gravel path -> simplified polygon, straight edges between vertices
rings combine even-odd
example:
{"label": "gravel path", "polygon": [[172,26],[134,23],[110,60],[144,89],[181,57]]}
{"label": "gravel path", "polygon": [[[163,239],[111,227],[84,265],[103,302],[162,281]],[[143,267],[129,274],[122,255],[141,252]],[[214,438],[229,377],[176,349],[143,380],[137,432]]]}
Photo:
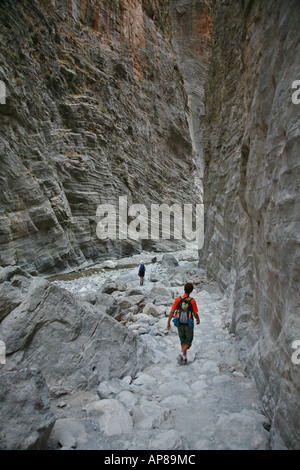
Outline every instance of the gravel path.
{"label": "gravel path", "polygon": [[[261,411],[261,406],[254,381],[244,370],[237,358],[234,345],[235,340],[226,327],[227,299],[214,289],[213,285],[205,286],[194,291],[192,296],[196,299],[200,315],[200,325],[195,325],[194,341],[188,353],[188,363],[182,366],[177,363],[180,346],[177,330],[173,324],[170,332],[166,331],[167,317],[171,304],[164,305],[162,297],[155,316],[140,313],[127,322],[126,327],[133,329],[152,350],[154,362],[134,377],[117,378],[99,385],[97,394],[78,393],[55,402],[58,418],[50,439],[50,448],[143,450],[262,449],[269,449],[269,434],[266,428],[268,423]],[[168,269],[156,265],[151,267],[165,282],[157,284],[146,281],[142,289],[147,296],[154,285],[169,289],[175,296],[183,290],[179,280],[168,282]],[[139,284],[130,267],[114,275],[128,282]],[[195,262],[181,262],[181,280],[185,271],[189,275],[195,267]],[[94,283],[89,279],[84,279],[84,285]],[[77,282],[75,289],[82,290],[82,285]],[[69,283],[67,287],[74,290],[74,284]]]}

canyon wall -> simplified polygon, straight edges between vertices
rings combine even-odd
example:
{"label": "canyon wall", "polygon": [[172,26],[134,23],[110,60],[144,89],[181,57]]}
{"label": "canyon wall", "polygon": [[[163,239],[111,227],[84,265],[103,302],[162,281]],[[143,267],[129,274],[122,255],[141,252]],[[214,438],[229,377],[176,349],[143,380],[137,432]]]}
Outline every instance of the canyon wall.
{"label": "canyon wall", "polygon": [[126,196],[128,206],[141,203],[150,209],[151,203],[193,203],[198,197],[199,174],[189,130],[188,116],[189,112],[186,91],[171,42],[168,2],[132,0],[128,1],[75,0],[21,1],[4,0],[0,6],[0,32],[2,47],[0,53],[0,80],[6,85],[6,103],[0,105],[0,179],[1,183],[0,206],[0,228],[1,266],[18,265],[33,274],[51,274],[74,269],[113,256],[127,255],[145,249],[168,249],[171,243],[163,239],[156,242],[149,239],[135,240],[131,238],[115,239],[99,240],[96,232],[97,224],[101,219],[95,215],[99,205],[111,204],[118,214],[119,196]]}
{"label": "canyon wall", "polygon": [[[214,7],[214,2],[210,1],[196,0],[175,0],[170,3],[170,18],[172,23],[173,39],[174,48],[179,59],[179,64],[180,70],[184,79],[190,109],[189,118],[189,122],[190,132],[199,173],[202,179],[204,168],[203,143],[203,118],[205,114],[205,104],[204,87],[211,54]],[[201,185],[200,190],[202,194],[203,189]]]}
{"label": "canyon wall", "polygon": [[6,101],[0,104],[0,228],[1,266],[20,265],[32,274],[52,274],[94,263],[110,256],[123,256],[143,249],[170,248],[168,241],[100,240],[97,236],[97,206],[105,203],[117,205],[119,196],[127,196],[129,204],[200,202],[203,174],[205,214],[205,244],[199,254],[200,264],[223,288],[229,298],[230,326],[237,339],[240,357],[256,380],[265,412],[270,418],[272,448],[299,448],[299,366],[293,359],[293,342],[300,339],[299,282],[300,273],[299,226],[299,127],[300,106],[292,102],[292,83],[300,77],[299,0],[175,0],[171,2],[155,0],[30,0],[26,2],[5,0],[0,3],[0,83],[6,86]]}
{"label": "canyon wall", "polygon": [[300,5],[298,1],[272,1],[249,0],[232,2],[215,2],[215,10],[211,60],[205,83],[204,165],[205,245],[200,253],[200,263],[223,287],[229,296],[231,329],[237,337],[241,359],[247,363],[249,372],[255,376],[265,411],[271,422],[271,445],[275,448],[299,448],[300,437],[298,420],[300,409],[300,367],[293,359],[293,342],[300,339],[299,270],[300,262],[300,210],[299,195],[300,107],[292,102],[292,83],[300,77],[300,46],[299,35]]}

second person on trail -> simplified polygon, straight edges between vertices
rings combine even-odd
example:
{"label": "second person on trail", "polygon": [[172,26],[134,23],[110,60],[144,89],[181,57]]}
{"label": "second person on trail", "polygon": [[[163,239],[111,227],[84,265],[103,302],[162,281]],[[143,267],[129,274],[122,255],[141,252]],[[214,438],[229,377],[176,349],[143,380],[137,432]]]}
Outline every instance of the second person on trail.
{"label": "second person on trail", "polygon": [[193,318],[194,316],[198,325],[200,321],[198,314],[198,308],[195,299],[191,298],[190,295],[193,290],[193,283],[186,283],[184,287],[184,295],[176,298],[171,310],[168,320],[167,324],[167,328],[169,331],[171,327],[170,323],[172,318],[175,312],[174,324],[178,327],[178,332],[181,344],[181,352],[178,357],[177,360],[179,364],[187,364],[187,351],[191,346],[193,339],[194,330],[193,332],[194,324]]}
{"label": "second person on trail", "polygon": [[144,281],[145,272],[146,268],[143,261],[141,261],[139,267],[138,274],[140,278],[140,285],[143,285]]}

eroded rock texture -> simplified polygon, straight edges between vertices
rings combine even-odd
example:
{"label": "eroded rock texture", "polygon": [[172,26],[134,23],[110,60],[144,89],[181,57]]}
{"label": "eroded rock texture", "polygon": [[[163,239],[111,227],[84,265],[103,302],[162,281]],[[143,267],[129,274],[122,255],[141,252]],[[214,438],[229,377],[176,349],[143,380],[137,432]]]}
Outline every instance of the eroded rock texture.
{"label": "eroded rock texture", "polygon": [[[203,145],[203,121],[205,113],[205,101],[204,86],[211,55],[213,22],[214,12],[214,2],[201,0],[175,0],[170,3],[170,14],[172,25],[174,45],[179,61],[179,65],[185,82],[190,110],[189,117],[189,124],[192,141],[197,163],[199,174],[203,177],[204,166]],[[202,184],[198,191],[202,192]]]}
{"label": "eroded rock texture", "polygon": [[7,305],[0,326],[0,336],[5,343],[7,360],[6,370],[19,370],[25,368],[35,368],[42,372],[52,397],[71,393],[76,390],[95,390],[100,382],[115,377],[119,378],[134,373],[144,367],[151,359],[147,350],[134,334],[104,312],[103,307],[78,300],[69,292],[42,278],[32,276],[18,267],[9,267],[0,269],[1,294],[0,298],[1,306]]}
{"label": "eroded rock texture", "polygon": [[170,22],[167,17],[168,3],[134,0],[124,2],[52,0],[41,3],[36,0],[26,2],[6,0],[1,3],[1,28],[0,79],[6,84],[6,104],[0,105],[1,121],[0,153],[1,165],[0,227],[1,265],[19,265],[34,273],[53,273],[92,263],[107,256],[129,254],[136,250],[156,247],[150,239],[137,242],[130,239],[111,241],[97,238],[96,227],[99,220],[96,216],[97,205],[109,203],[118,208],[118,196],[127,196],[129,206],[133,203],[144,203],[150,208],[151,203],[192,203],[197,195],[194,184],[197,173],[187,118],[188,104],[182,78],[170,40]]}
{"label": "eroded rock texture", "polygon": [[216,5],[214,25],[212,57],[206,83],[205,158],[204,189],[206,218],[205,245],[200,255],[201,262],[231,294],[232,328],[239,340],[241,356],[255,375],[262,396],[265,409],[272,421],[271,440],[273,447],[299,448],[300,436],[296,418],[300,412],[299,391],[299,366],[292,362],[292,342],[300,338],[299,281],[299,212],[299,151],[300,107],[292,103],[292,84],[300,75],[299,21],[300,17],[300,6],[298,1],[274,1],[270,2],[256,1],[221,2]]}
{"label": "eroded rock texture", "polygon": [[105,312],[105,306],[82,301],[67,291],[39,277],[32,276],[18,267],[0,268],[0,336],[6,347],[6,362],[1,365],[0,398],[1,403],[0,448],[9,450],[40,449],[45,447],[56,418],[51,408],[50,399],[72,394],[77,391],[95,394],[99,383],[114,378],[120,379],[128,375],[134,375],[152,361],[151,352],[134,333],[119,323]]}
{"label": "eroded rock texture", "polygon": [[[100,241],[96,235],[96,209],[99,204],[116,203],[118,196],[128,195],[128,203],[192,202],[201,190],[197,176],[204,169],[205,242],[199,262],[227,291],[230,300],[231,328],[239,340],[240,356],[256,379],[265,411],[271,422],[271,444],[273,448],[299,448],[299,364],[292,362],[292,341],[300,339],[299,282],[299,127],[300,106],[292,102],[292,83],[300,77],[299,0],[219,0],[174,0],[168,17],[169,2],[154,0],[103,1],[31,0],[26,2],[6,0],[0,3],[1,41],[0,78],[6,85],[6,104],[0,104],[0,180],[0,224],[1,266],[19,265],[32,273],[54,273],[97,261],[104,256],[128,254],[140,247],[139,243],[122,239],[114,243]],[[84,369],[75,373],[72,364],[79,365],[85,341],[94,341],[94,329],[106,323],[108,339],[118,326],[113,318],[97,316],[92,306],[86,309],[70,296],[40,279],[33,279],[27,274],[14,272],[8,267],[3,281],[1,325],[9,356],[17,366],[28,359],[42,369],[48,359],[50,392],[72,385],[88,387],[99,378],[98,361],[91,376]],[[57,360],[51,345],[65,334],[59,348],[68,342],[67,364]],[[172,27],[179,63],[170,43]],[[69,377],[68,382],[57,383],[56,377],[64,373]],[[152,242],[145,240],[141,248],[153,248]],[[41,358],[35,357],[36,345],[41,347]],[[58,296],[61,306],[54,310]],[[118,329],[122,344],[124,331]]]}
{"label": "eroded rock texture", "polygon": [[24,369],[20,370],[8,371],[1,373],[0,391],[1,403],[0,444],[1,450],[20,450],[43,449],[45,446],[55,422],[55,416],[51,408],[49,394],[46,382],[40,371],[32,369]]}

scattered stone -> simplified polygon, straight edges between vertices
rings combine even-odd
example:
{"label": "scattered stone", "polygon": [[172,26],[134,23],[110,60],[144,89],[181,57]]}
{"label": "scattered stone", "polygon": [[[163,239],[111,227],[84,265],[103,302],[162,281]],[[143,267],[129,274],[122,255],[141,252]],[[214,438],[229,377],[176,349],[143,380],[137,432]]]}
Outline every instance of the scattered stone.
{"label": "scattered stone", "polygon": [[117,289],[120,292],[125,292],[127,290],[127,286],[125,282],[122,281],[118,281],[117,283],[116,281]]}
{"label": "scattered stone", "polygon": [[172,429],[161,432],[150,440],[149,449],[162,450],[170,450],[168,449],[177,450],[183,450],[187,448],[183,443],[183,441],[179,432]]}
{"label": "scattered stone", "polygon": [[177,380],[163,384],[158,387],[158,392],[162,397],[166,397],[171,394],[174,395],[181,395],[186,396],[190,394],[191,392],[190,388],[187,384],[182,381],[178,380]]}
{"label": "scattered stone", "polygon": [[84,425],[81,419],[75,418],[63,418],[57,420],[52,431],[50,439],[48,444],[53,448],[59,448],[67,450],[72,450],[85,446],[88,440],[88,434],[86,433]]}
{"label": "scattered stone", "polygon": [[147,303],[143,309],[143,314],[147,315],[148,317],[150,316],[159,317],[160,313],[157,308],[153,303]]}
{"label": "scattered stone", "polygon": [[122,391],[131,389],[130,388],[130,383],[128,383],[128,379],[122,379],[114,378],[108,381],[104,381],[100,383],[97,389],[97,394],[101,399],[110,398],[114,397],[113,398]]}
{"label": "scattered stone", "polygon": [[106,294],[110,294],[118,290],[117,284],[114,282],[107,282],[100,288],[100,292]]}
{"label": "scattered stone", "polygon": [[128,390],[124,390],[117,395],[117,399],[124,405],[126,409],[132,411],[139,401],[138,396],[132,392]]}
{"label": "scattered stone", "polygon": [[207,388],[209,386],[203,381],[199,380],[199,381],[194,382],[191,387],[192,390],[196,392]]}
{"label": "scattered stone", "polygon": [[96,298],[95,307],[100,309],[103,312],[115,318],[119,316],[121,311],[121,308],[116,299],[115,299],[110,295],[107,293],[99,293],[101,294],[97,294]]}
{"label": "scattered stone", "polygon": [[144,294],[144,293],[142,288],[134,287],[136,288],[132,288],[127,291],[126,292],[126,296],[134,296],[138,295],[143,296]]}
{"label": "scattered stone", "polygon": [[172,290],[162,286],[158,285],[152,288],[149,295],[153,296],[154,297],[160,296],[169,298],[170,297],[174,297],[174,293]]}
{"label": "scattered stone", "polygon": [[162,260],[161,265],[167,267],[175,267],[179,266],[179,262],[178,261],[173,254],[169,253],[165,253],[162,258]]}
{"label": "scattered stone", "polygon": [[150,274],[150,281],[153,282],[158,282],[160,279],[160,277],[158,273],[159,272],[153,271]]}
{"label": "scattered stone", "polygon": [[139,305],[144,299],[144,295],[134,295],[127,297],[123,297],[117,301],[120,307],[120,308],[125,310],[137,305]]}
{"label": "scattered stone", "polygon": [[133,411],[133,421],[135,425],[139,428],[151,430],[149,429],[160,428],[163,423],[165,423],[167,418],[170,413],[170,409],[164,408],[157,404],[143,399],[141,404],[135,407]]}
{"label": "scattered stone", "polygon": [[117,262],[115,261],[109,260],[107,260],[103,262],[101,266],[103,267],[101,268],[113,269],[117,266]]}
{"label": "scattered stone", "polygon": [[135,385],[147,385],[152,384],[157,381],[156,380],[156,379],[148,374],[144,373],[140,373],[136,379],[134,379],[132,383]]}
{"label": "scattered stone", "polygon": [[233,376],[236,377],[244,378],[244,374],[240,371],[236,371],[236,370],[233,372]]}
{"label": "scattered stone", "polygon": [[[245,409],[238,413],[234,413],[222,414],[217,421],[216,426],[222,435],[222,450],[267,450],[269,434],[262,424],[265,422],[264,416],[253,410],[245,410]],[[219,450],[221,447],[218,446]]]}
{"label": "scattered stone", "polygon": [[114,399],[102,399],[104,400],[97,401],[87,405],[86,409],[87,415],[98,421],[100,428],[106,436],[116,436],[130,433],[133,427],[133,423],[132,418],[129,413],[122,404],[118,400]]}
{"label": "scattered stone", "polygon": [[57,407],[62,408],[66,407],[67,405],[67,403],[65,402],[59,402],[57,405]]}
{"label": "scattered stone", "polygon": [[[84,353],[79,358],[78,366],[66,371],[69,375],[68,380],[60,378],[60,383],[51,382],[50,367],[49,378],[52,391],[65,390],[69,400],[59,401],[56,409],[59,416],[48,440],[47,447],[54,449],[70,449],[105,448],[168,449],[227,448],[230,444],[224,442],[222,433],[226,415],[239,414],[241,409],[254,410],[253,423],[261,420],[261,415],[254,409],[257,398],[253,395],[256,389],[251,379],[247,380],[248,388],[241,387],[245,380],[235,380],[232,374],[236,371],[237,360],[232,340],[223,329],[224,307],[226,299],[215,296],[211,293],[195,293],[202,321],[195,329],[195,335],[192,347],[188,354],[188,363],[185,367],[178,366],[176,359],[180,346],[177,330],[172,324],[171,332],[166,329],[166,317],[177,293],[167,284],[154,286],[150,283],[142,288],[142,295],[138,286],[122,291],[115,290],[109,294],[101,292],[98,287],[100,283],[96,279],[85,284],[89,289],[84,296],[97,291],[97,303],[90,305],[74,299],[72,305],[72,322],[66,306],[72,297],[67,296],[65,291],[54,284],[55,302],[51,300],[52,311],[47,309],[47,318],[52,321],[51,313],[63,299],[63,318],[76,328],[73,335],[79,347],[72,350],[72,341],[67,343],[67,355],[62,352],[71,362],[70,348],[75,357],[81,349]],[[126,326],[119,331],[117,322],[108,316],[103,307],[120,307],[123,301],[127,302]],[[41,308],[40,298],[47,302],[48,283],[38,283],[33,287],[31,278],[27,286],[33,293],[38,286],[40,295],[31,295],[31,309]],[[90,375],[95,366],[92,386],[87,388],[85,382],[79,398],[70,388],[67,392],[64,380],[76,384],[86,372]],[[238,446],[257,448],[257,437],[250,432],[242,437]],[[189,424],[191,432],[188,437],[182,431],[182,419]],[[154,299],[167,299],[168,305],[153,304]],[[21,320],[24,306],[22,301],[16,312]],[[267,448],[268,436],[261,434],[261,447],[264,440]],[[74,294],[84,286],[77,281]],[[109,283],[115,283],[114,274],[110,271]],[[235,426],[237,420],[228,421],[228,426]],[[3,319],[2,327],[8,328],[9,323]],[[139,342],[138,349],[132,348],[135,340]],[[31,318],[30,309],[25,309],[27,317]],[[63,344],[66,337],[66,329],[63,338],[59,340]],[[84,338],[77,333],[84,330]],[[100,399],[95,401],[95,390]],[[221,427],[215,425],[218,419]],[[67,288],[73,289],[70,283]],[[26,289],[22,295],[26,297]],[[11,313],[5,318],[10,319]]]}

